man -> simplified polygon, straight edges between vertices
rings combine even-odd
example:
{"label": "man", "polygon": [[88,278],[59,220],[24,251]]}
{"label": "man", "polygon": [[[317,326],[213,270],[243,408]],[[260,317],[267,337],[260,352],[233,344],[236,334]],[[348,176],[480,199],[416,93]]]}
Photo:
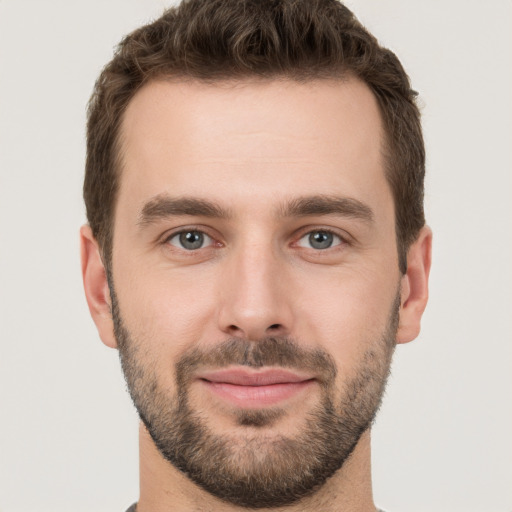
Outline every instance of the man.
{"label": "man", "polygon": [[334,0],[189,0],[127,37],[99,78],[90,104],[84,193],[89,224],[81,229],[83,280],[90,310],[104,344],[119,349],[123,371],[140,419],[140,500],[130,509],[138,512],[270,510],[305,511],[374,511],[370,473],[370,428],[381,401],[395,345],[415,339],[427,300],[431,237],[423,216],[424,147],[414,93],[397,58],[374,39],[343,5]]}

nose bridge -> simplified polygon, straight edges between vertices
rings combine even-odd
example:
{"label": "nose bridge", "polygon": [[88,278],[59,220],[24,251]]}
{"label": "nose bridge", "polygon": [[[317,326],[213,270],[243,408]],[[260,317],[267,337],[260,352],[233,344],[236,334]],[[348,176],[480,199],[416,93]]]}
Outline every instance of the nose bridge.
{"label": "nose bridge", "polygon": [[227,258],[222,289],[220,308],[220,326],[223,331],[233,335],[254,340],[271,335],[285,335],[291,330],[291,311],[288,299],[283,292],[284,284],[284,260],[274,248],[271,240],[267,239],[248,241],[239,244]]}

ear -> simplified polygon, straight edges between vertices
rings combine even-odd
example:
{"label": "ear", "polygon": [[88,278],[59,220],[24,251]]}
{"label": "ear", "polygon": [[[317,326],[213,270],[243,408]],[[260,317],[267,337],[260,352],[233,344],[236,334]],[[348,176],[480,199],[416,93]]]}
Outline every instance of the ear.
{"label": "ear", "polygon": [[397,336],[397,343],[406,343],[412,341],[418,336],[420,329],[421,318],[426,306],[428,299],[428,281],[431,264],[431,256],[432,234],[430,227],[426,226],[421,229],[418,237],[409,249],[407,257],[407,271],[401,280],[401,297],[400,318]]}
{"label": "ear", "polygon": [[91,228],[87,225],[83,225],[80,231],[81,258],[82,274],[85,293],[90,312],[98,330],[100,337],[104,344],[112,348],[117,348],[117,345],[114,334],[113,322],[111,312],[111,301],[110,292],[107,280],[106,271],[101,257],[98,244],[92,233]]}

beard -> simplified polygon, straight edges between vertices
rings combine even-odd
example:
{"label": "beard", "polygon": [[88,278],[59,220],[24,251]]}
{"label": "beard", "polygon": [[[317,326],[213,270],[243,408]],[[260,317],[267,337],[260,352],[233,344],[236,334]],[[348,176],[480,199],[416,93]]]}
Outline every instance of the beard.
{"label": "beard", "polygon": [[[340,469],[355,448],[361,436],[371,425],[380,406],[389,372],[398,327],[399,295],[395,299],[387,325],[381,336],[361,358],[351,377],[336,387],[337,368],[332,357],[323,350],[303,348],[295,340],[285,337],[270,337],[255,341],[232,337],[208,349],[195,347],[185,352],[175,364],[175,392],[168,391],[161,385],[155,372],[156,359],[150,360],[144,339],[134,339],[123,322],[114,289],[111,284],[112,313],[122,368],[131,397],[142,421],[162,456],[202,489],[223,501],[248,508],[269,508],[289,505],[312,494]],[[276,366],[306,371],[315,376],[320,386],[320,397],[315,406],[303,415],[301,427],[296,435],[270,434],[264,428],[273,426],[288,412],[278,407],[251,410],[238,409],[233,413],[238,435],[229,432],[218,434],[211,429],[203,411],[191,405],[190,392],[191,376],[203,367],[222,368],[231,364],[257,368]]]}

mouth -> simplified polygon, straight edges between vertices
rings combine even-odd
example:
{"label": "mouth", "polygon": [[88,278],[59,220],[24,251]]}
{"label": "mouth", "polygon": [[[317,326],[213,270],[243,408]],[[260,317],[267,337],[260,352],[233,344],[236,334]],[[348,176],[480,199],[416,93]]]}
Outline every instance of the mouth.
{"label": "mouth", "polygon": [[315,383],[315,377],[283,369],[275,369],[269,368],[259,371],[254,371],[244,368],[233,368],[201,373],[198,377],[198,381],[213,395],[238,407],[252,409],[275,405],[298,396]]}

